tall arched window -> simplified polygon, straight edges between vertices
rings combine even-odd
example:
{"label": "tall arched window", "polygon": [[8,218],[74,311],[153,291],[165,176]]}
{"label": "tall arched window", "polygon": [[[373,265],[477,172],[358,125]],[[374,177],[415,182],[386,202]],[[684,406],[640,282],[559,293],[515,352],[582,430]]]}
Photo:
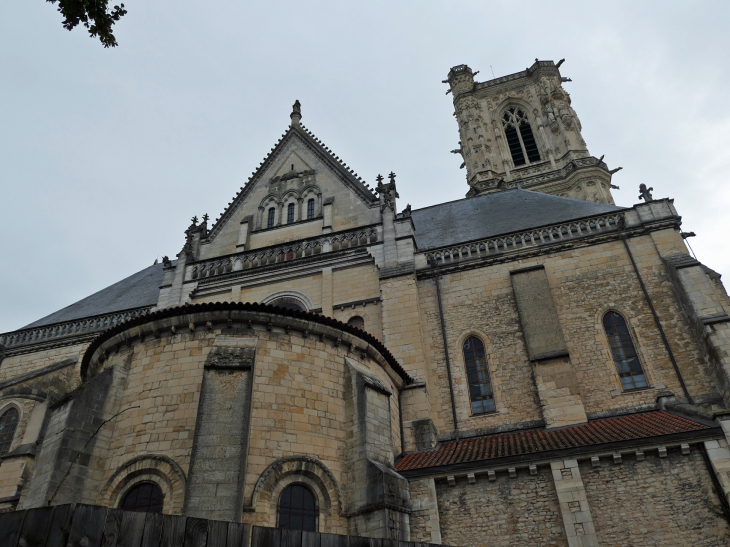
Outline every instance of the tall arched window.
{"label": "tall arched window", "polygon": [[603,324],[609,343],[614,361],[624,390],[642,389],[649,386],[639,360],[625,320],[620,314],[614,311],[610,311],[604,315]]}
{"label": "tall arched window", "polygon": [[300,484],[291,484],[284,489],[280,496],[278,508],[278,527],[296,530],[312,531],[316,531],[317,513],[316,501],[314,495],[307,487]]}
{"label": "tall arched window", "polygon": [[294,222],[295,212],[295,204],[293,203],[289,203],[287,209],[287,223],[292,223]]}
{"label": "tall arched window", "polygon": [[268,209],[268,220],[267,227],[270,227],[269,228],[274,226],[275,218],[275,209],[276,208],[272,207]]}
{"label": "tall arched window", "polygon": [[129,511],[140,512],[150,512],[157,513],[162,512],[163,496],[162,492],[159,486],[152,482],[143,482],[135,485],[126,493],[120,505],[120,509]]}
{"label": "tall arched window", "polygon": [[517,107],[509,107],[503,116],[503,125],[507,142],[515,167],[526,164],[526,157],[529,162],[541,161],[537,145],[527,117],[523,110]]}
{"label": "tall arched window", "polygon": [[315,204],[315,200],[312,198],[310,198],[307,203],[307,219],[313,219],[315,215],[314,212]]}
{"label": "tall arched window", "polygon": [[7,454],[10,450],[11,445],[16,431],[19,419],[19,414],[18,409],[14,407],[11,407],[0,416],[0,456]]}
{"label": "tall arched window", "polygon": [[463,347],[464,357],[468,379],[469,391],[472,409],[473,414],[478,414],[495,411],[495,406],[484,346],[481,340],[475,337],[469,337],[464,343]]}

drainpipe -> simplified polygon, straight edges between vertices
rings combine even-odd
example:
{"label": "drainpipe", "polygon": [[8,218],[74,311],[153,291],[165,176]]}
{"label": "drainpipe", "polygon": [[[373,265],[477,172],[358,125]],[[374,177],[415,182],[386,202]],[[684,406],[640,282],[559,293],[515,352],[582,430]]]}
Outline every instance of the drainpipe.
{"label": "drainpipe", "polygon": [[666,336],[657,314],[634,259],[633,255],[627,242],[626,235],[622,234],[622,240],[631,262],[644,295],[652,314],[664,345],[666,349],[684,394],[690,405],[694,405],[693,400],[688,391]]}
{"label": "drainpipe", "polygon": [[[454,429],[457,442],[459,439],[459,434],[456,410],[454,397],[452,376],[451,371],[449,353],[442,305],[440,287],[440,277],[437,269],[435,278],[439,311],[441,330],[444,348],[447,373],[449,384],[450,396]],[[434,259],[435,268],[439,268],[435,258]]]}

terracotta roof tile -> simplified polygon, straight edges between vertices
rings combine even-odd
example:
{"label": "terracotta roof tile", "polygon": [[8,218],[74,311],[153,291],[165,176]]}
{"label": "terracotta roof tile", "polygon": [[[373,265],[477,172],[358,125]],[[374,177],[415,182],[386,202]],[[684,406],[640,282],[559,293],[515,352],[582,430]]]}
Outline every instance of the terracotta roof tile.
{"label": "terracotta roof tile", "polygon": [[556,450],[653,437],[709,429],[709,425],[665,411],[651,411],[640,413],[593,420],[587,423],[550,430],[542,429],[532,429],[501,433],[443,443],[434,449],[405,455],[396,465],[397,469],[403,471],[486,460]]}

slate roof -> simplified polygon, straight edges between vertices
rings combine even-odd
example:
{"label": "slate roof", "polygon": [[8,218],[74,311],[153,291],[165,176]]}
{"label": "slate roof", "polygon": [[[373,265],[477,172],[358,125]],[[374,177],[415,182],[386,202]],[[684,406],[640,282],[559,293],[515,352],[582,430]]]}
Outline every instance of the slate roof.
{"label": "slate roof", "polygon": [[22,328],[31,328],[84,318],[157,304],[159,293],[159,288],[163,278],[163,264],[158,264],[146,268],[116,283],[81,300],[28,325]]}
{"label": "slate roof", "polygon": [[620,207],[555,196],[538,192],[520,189],[512,189],[440,204],[412,211],[412,218],[415,228],[415,236],[418,250],[422,251],[528,229],[609,212],[624,209]]}
{"label": "slate roof", "polygon": [[519,456],[554,450],[573,448],[616,442],[651,438],[666,435],[713,429],[713,426],[666,411],[651,411],[635,414],[592,420],[587,423],[548,430],[541,428],[494,434],[444,443],[433,449],[405,455],[395,466],[400,471],[423,469],[433,467],[481,461],[512,456]]}

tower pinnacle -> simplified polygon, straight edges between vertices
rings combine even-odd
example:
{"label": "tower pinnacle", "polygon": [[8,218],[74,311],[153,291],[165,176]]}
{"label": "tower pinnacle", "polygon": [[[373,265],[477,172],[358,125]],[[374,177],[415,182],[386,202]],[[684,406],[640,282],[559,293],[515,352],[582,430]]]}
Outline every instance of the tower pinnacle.
{"label": "tower pinnacle", "polygon": [[291,126],[298,126],[302,117],[301,110],[301,105],[299,101],[300,100],[296,100],[292,108],[292,113],[290,114],[291,122]]}

